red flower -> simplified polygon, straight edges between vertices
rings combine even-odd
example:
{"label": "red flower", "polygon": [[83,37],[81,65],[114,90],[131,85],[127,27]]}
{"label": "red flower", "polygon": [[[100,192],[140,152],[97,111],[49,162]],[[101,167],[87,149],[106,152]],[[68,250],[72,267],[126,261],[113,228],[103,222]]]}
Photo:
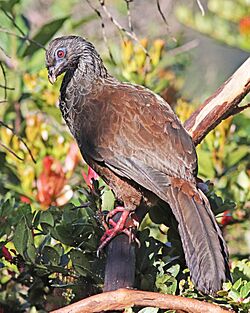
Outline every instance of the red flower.
{"label": "red flower", "polygon": [[11,262],[13,258],[8,249],[8,247],[7,249],[4,245],[2,248],[2,253],[6,260],[10,262]]}
{"label": "red flower", "polygon": [[89,188],[90,187],[92,190],[93,186],[93,181],[91,180],[97,180],[99,176],[98,175],[91,167],[88,167],[88,174],[86,175],[84,171],[82,171],[82,175],[85,181]]}
{"label": "red flower", "polygon": [[246,35],[250,35],[250,16],[249,16],[242,18],[239,23],[239,30],[241,34]]}
{"label": "red flower", "polygon": [[21,202],[28,204],[32,203],[31,202],[31,201],[28,197],[21,195],[20,198]]}
{"label": "red flower", "polygon": [[228,210],[227,210],[223,212],[223,215],[221,220],[221,224],[224,226],[228,225],[229,224],[234,220],[230,211]]}
{"label": "red flower", "polygon": [[43,160],[43,169],[37,180],[37,191],[38,189],[37,197],[38,201],[44,206],[47,207],[51,205],[56,205],[57,201],[56,200],[62,192],[66,182],[66,178],[61,163],[57,160],[50,156],[46,156]]}

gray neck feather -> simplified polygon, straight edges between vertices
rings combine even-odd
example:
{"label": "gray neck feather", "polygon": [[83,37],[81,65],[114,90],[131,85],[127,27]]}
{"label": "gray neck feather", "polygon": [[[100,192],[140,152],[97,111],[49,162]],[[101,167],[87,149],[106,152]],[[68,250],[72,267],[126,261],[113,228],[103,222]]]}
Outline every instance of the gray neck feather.
{"label": "gray neck feather", "polygon": [[69,127],[74,136],[74,129],[71,129],[70,125],[71,125],[70,121],[77,115],[82,112],[84,105],[86,97],[92,93],[98,90],[102,84],[100,81],[106,78],[110,78],[111,77],[108,73],[100,57],[97,53],[95,49],[92,50],[90,45],[90,47],[84,47],[81,52],[75,67],[70,69],[66,71],[61,87],[60,106],[63,116]]}
{"label": "gray neck feather", "polygon": [[84,50],[80,58],[79,57],[78,69],[80,69],[84,74],[88,76],[89,75],[94,78],[106,78],[108,75],[107,71],[100,57],[96,52],[97,51],[91,51],[90,53],[89,49],[84,49]]}

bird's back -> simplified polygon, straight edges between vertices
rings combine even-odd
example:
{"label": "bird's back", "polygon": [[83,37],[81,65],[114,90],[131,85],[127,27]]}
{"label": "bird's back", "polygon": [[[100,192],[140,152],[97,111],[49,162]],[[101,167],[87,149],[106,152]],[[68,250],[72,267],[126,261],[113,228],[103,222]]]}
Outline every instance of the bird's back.
{"label": "bird's back", "polygon": [[136,156],[143,162],[149,163],[153,167],[159,167],[159,169],[167,174],[192,180],[197,168],[197,159],[195,149],[191,139],[170,107],[161,97],[153,93],[149,90],[141,86],[125,83],[121,83],[110,77],[106,79],[97,79],[91,87],[78,86],[79,80],[73,78],[72,81],[67,81],[67,76],[64,82],[68,84],[62,87],[61,102],[68,113],[64,116],[70,128],[73,120],[74,128],[72,132],[86,154],[91,149],[91,153],[96,155],[108,152],[121,155],[125,157]]}

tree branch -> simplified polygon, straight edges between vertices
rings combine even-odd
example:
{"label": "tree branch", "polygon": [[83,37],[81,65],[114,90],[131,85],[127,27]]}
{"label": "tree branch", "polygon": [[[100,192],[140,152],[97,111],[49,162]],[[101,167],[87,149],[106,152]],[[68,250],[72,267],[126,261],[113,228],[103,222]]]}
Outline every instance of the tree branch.
{"label": "tree branch", "polygon": [[118,290],[104,293],[92,296],[63,308],[56,310],[50,313],[91,313],[105,311],[121,310],[127,307],[139,306],[148,307],[155,307],[163,309],[177,310],[181,310],[181,312],[198,313],[227,313],[229,312],[216,305],[188,298],[183,297],[152,292],[124,289],[120,289]]}
{"label": "tree branch", "polygon": [[234,74],[211,96],[197,109],[185,123],[184,126],[191,136],[193,140],[195,145],[199,144],[211,130],[212,130],[224,119],[239,112],[239,110],[242,108],[237,106],[242,100],[250,91],[250,58],[248,58]]}

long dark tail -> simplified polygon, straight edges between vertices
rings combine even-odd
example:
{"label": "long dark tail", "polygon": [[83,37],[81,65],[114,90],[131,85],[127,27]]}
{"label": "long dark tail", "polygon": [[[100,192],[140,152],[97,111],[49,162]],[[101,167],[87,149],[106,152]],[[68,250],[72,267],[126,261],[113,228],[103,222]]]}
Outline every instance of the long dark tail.
{"label": "long dark tail", "polygon": [[222,283],[228,279],[230,279],[230,275],[228,263],[228,250],[220,229],[216,221],[207,198],[196,186],[188,182],[184,182],[180,184],[173,183],[168,189],[167,196],[167,200],[178,222],[178,227],[183,246],[186,261],[191,273],[191,278],[198,290],[207,294],[214,294],[222,288]]}

